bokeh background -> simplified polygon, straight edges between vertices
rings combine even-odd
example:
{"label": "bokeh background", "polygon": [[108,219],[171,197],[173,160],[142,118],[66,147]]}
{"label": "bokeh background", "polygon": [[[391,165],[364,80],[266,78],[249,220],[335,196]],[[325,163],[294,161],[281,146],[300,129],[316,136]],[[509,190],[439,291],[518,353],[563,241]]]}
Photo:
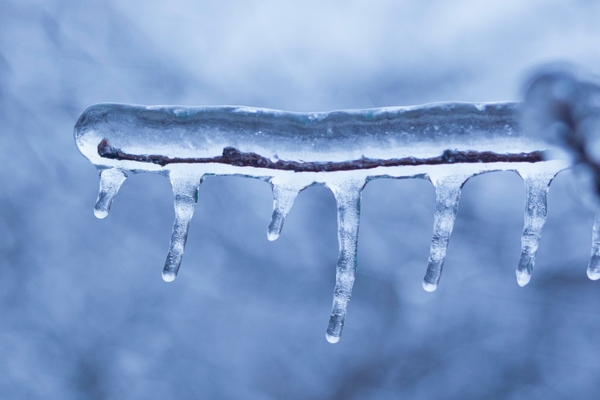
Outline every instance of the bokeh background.
{"label": "bokeh background", "polygon": [[312,399],[594,398],[600,390],[600,284],[586,278],[593,213],[582,205],[569,172],[560,174],[549,194],[549,215],[531,284],[521,289],[515,280],[523,218],[524,189],[515,173],[494,173],[473,178],[465,186],[441,284],[435,293],[425,293],[420,284],[426,268],[434,208],[434,189],[423,180],[381,180],[369,183],[364,193],[357,280],[341,342],[331,346],[324,338],[330,311],[337,254],[335,202],[332,195],[323,187],[310,188],[299,195],[279,241],[265,239],[272,206],[270,187],[262,181],[233,177],[210,178],[202,186],[179,278],[169,285],[160,279],[173,221],[172,195],[168,181],[159,175],[135,175],[126,181],[107,220],[96,220],[92,213],[99,180],[95,168],[77,152],[71,131],[78,116],[89,105],[100,102],[196,105],[247,105],[299,111],[312,111],[417,104],[438,101],[499,101],[520,99],[522,83],[537,65],[558,60],[572,62],[596,74],[600,69],[600,4],[592,1],[322,1],[148,1],[0,0],[0,397],[4,399]]}

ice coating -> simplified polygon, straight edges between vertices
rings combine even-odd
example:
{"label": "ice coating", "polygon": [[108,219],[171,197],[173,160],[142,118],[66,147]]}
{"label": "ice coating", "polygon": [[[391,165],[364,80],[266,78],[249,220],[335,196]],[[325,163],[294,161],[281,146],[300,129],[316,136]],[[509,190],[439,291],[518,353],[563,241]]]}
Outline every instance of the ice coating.
{"label": "ice coating", "polygon": [[[269,183],[273,190],[273,212],[267,235],[269,240],[277,239],[297,194],[311,185],[324,185],[332,191],[337,202],[339,251],[332,311],[326,335],[328,342],[335,343],[340,339],[356,273],[361,190],[368,181],[379,178],[427,178],[436,186],[436,209],[430,259],[423,285],[429,292],[437,287],[457,210],[461,187],[471,176],[494,171],[515,171],[525,178],[531,211],[526,218],[524,251],[529,257],[518,270],[530,271],[539,238],[540,196],[557,172],[570,166],[567,161],[551,159],[552,146],[519,126],[519,105],[515,103],[468,104],[464,103],[441,103],[421,106],[311,113],[296,113],[245,107],[151,107],[116,104],[101,104],[89,107],[75,124],[75,140],[80,150],[101,172],[100,192],[95,215],[104,218],[121,184],[129,173],[153,172],[169,177],[174,193],[175,221],[163,274],[164,281],[174,281],[181,264],[189,227],[198,197],[199,184],[208,177],[231,175],[255,178]],[[542,210],[545,217],[545,196]]]}
{"label": "ice coating", "polygon": [[541,237],[541,232],[546,220],[547,212],[547,195],[551,182],[559,171],[544,170],[542,171],[536,171],[520,172],[525,184],[525,210],[524,227],[521,239],[521,254],[518,266],[516,272],[517,281],[520,286],[524,286],[529,283],[535,263],[535,258]]}
{"label": "ice coating", "polygon": [[429,261],[426,273],[423,282],[423,288],[427,291],[431,292],[436,290],[441,276],[444,261],[449,241],[453,228],[458,209],[459,200],[462,187],[471,176],[456,174],[458,175],[440,176],[433,176],[429,178],[434,185],[436,190],[436,207],[434,217],[433,237],[431,243]]}
{"label": "ice coating", "polygon": [[[469,104],[465,103],[442,103],[415,107],[397,107],[363,110],[337,111],[322,113],[297,113],[246,107],[151,107],[115,104],[100,104],[89,107],[80,117],[75,127],[75,139],[82,153],[97,165],[122,167],[124,159],[116,160],[110,158],[115,149],[134,158],[141,155],[154,156],[147,160],[154,164],[188,162],[193,159],[206,161],[223,157],[224,150],[231,149],[243,154],[255,154],[264,158],[263,165],[280,163],[280,170],[288,163],[298,162],[309,168],[308,163],[341,163],[360,159],[372,160],[439,157],[446,150],[465,150],[494,152],[500,154],[529,152],[540,150],[539,141],[532,140],[518,129],[516,103]],[[99,154],[98,145],[105,139],[105,154]]]}

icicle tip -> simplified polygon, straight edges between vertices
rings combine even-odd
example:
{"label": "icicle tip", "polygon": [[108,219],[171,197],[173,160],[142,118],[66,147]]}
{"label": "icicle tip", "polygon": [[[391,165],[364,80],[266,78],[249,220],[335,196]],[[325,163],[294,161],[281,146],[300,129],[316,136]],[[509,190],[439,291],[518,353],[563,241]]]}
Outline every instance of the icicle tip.
{"label": "icicle tip", "polygon": [[436,284],[425,281],[423,281],[422,284],[424,290],[428,292],[434,292],[437,288],[438,285]]}
{"label": "icicle tip", "polygon": [[274,210],[271,221],[268,227],[267,232],[267,237],[269,241],[274,241],[278,239],[282,230],[285,217],[281,212]]}
{"label": "icicle tip", "polygon": [[589,279],[595,281],[600,279],[600,271],[588,269],[587,271],[587,275]]}
{"label": "icicle tip", "polygon": [[338,336],[333,336],[326,333],[326,339],[329,343],[334,344],[338,343],[340,339],[340,337]]}
{"label": "icicle tip", "polygon": [[108,210],[104,209],[95,208],[94,210],[94,214],[96,218],[101,219],[103,219],[107,217],[109,213]]}
{"label": "icicle tip", "polygon": [[530,275],[527,271],[523,271],[517,270],[516,273],[517,283],[522,287],[526,286],[529,282],[531,278],[531,273]]}
{"label": "icicle tip", "polygon": [[166,282],[170,282],[174,281],[177,275],[172,271],[163,271],[162,276],[163,280]]}
{"label": "icicle tip", "polygon": [[270,241],[274,241],[278,239],[280,235],[280,233],[278,232],[269,230],[267,233],[267,239]]}

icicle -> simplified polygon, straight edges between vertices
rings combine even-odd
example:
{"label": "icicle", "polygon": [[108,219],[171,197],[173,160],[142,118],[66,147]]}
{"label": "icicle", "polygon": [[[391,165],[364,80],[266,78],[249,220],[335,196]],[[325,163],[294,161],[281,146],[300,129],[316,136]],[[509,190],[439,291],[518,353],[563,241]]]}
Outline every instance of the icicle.
{"label": "icicle", "polygon": [[271,221],[268,229],[267,236],[269,241],[273,241],[279,238],[286,217],[290,210],[298,194],[307,185],[297,185],[289,183],[290,182],[281,183],[272,178],[271,182],[274,200],[273,201],[273,212]]}
{"label": "icicle", "polygon": [[600,279],[600,211],[597,211],[595,215],[594,220],[592,231],[592,249],[590,262],[588,266],[587,273],[588,277],[592,280],[596,280]]}
{"label": "icicle", "polygon": [[94,209],[94,214],[97,218],[102,219],[108,215],[112,203],[121,186],[127,177],[126,173],[122,170],[117,168],[108,168],[110,169],[105,169],[100,172],[99,194]]}
{"label": "icicle", "polygon": [[547,212],[547,195],[550,184],[557,173],[555,170],[550,172],[539,172],[528,174],[519,173],[524,180],[526,192],[525,217],[524,226],[521,242],[522,243],[520,260],[516,272],[517,281],[520,286],[524,286],[529,283],[535,263],[535,258],[541,236],[541,232],[546,220]]}
{"label": "icicle", "polygon": [[[163,271],[163,280],[168,281],[175,279],[182,260],[189,224],[194,212],[198,189],[203,175],[251,177],[271,182],[274,196],[273,216],[267,232],[269,241],[277,239],[296,196],[303,188],[313,184],[327,184],[337,200],[339,252],[332,312],[326,336],[329,342],[336,343],[340,339],[355,277],[361,191],[368,180],[383,178],[414,178],[436,174],[431,180],[435,186],[437,203],[429,263],[423,286],[430,292],[437,287],[457,211],[461,187],[470,176],[498,170],[521,170],[532,176],[526,178],[528,202],[521,261],[517,274],[520,283],[524,284],[529,278],[545,212],[547,186],[557,171],[568,167],[568,162],[556,160],[554,149],[542,139],[521,128],[519,105],[515,103],[470,104],[466,103],[440,103],[418,106],[312,113],[301,113],[246,107],[218,107],[143,106],[116,104],[97,104],[84,111],[75,125],[74,138],[81,153],[100,169],[110,168],[101,173],[100,192],[95,209],[96,216],[104,218],[128,171],[169,174],[174,194],[175,219],[169,251]],[[595,228],[594,251],[600,258],[600,228]],[[590,276],[600,276],[596,263],[600,263],[593,255]]]}
{"label": "icicle", "polygon": [[472,175],[452,175],[450,176],[432,177],[431,180],[436,189],[436,208],[434,218],[433,238],[431,243],[429,260],[427,270],[423,282],[423,287],[426,291],[431,292],[436,290],[440,279],[450,237],[458,209],[458,205],[462,186]]}
{"label": "icicle", "polygon": [[357,263],[357,246],[359,225],[361,193],[366,181],[358,180],[353,180],[328,185],[336,199],[337,205],[338,227],[339,255],[336,271],[336,282],[331,316],[325,338],[331,343],[337,343],[342,333],[348,302],[350,301],[352,289],[354,283]]}
{"label": "icicle", "polygon": [[181,174],[177,172],[171,171],[169,176],[174,195],[175,222],[173,227],[169,250],[164,267],[162,275],[164,281],[169,282],[173,281],[176,277],[181,263],[190,224],[198,198],[198,191],[201,180],[201,176],[193,174]]}

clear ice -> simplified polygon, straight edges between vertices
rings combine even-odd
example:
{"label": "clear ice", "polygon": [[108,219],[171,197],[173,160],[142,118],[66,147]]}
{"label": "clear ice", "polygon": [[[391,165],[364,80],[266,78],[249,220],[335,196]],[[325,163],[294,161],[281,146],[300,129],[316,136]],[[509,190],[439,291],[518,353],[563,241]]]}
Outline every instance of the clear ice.
{"label": "clear ice", "polygon": [[117,168],[112,168],[108,169],[100,170],[100,175],[99,194],[94,209],[94,213],[97,218],[102,219],[108,215],[113,201],[121,186],[123,184],[127,177],[126,173]]}
{"label": "clear ice", "polygon": [[547,212],[547,195],[551,182],[559,171],[545,170],[539,172],[531,171],[519,173],[525,182],[525,216],[524,227],[521,240],[521,254],[518,266],[516,271],[517,281],[520,286],[524,286],[529,283],[535,263],[535,258],[541,237],[541,232],[546,220]]}
{"label": "clear ice", "polygon": [[169,177],[173,192],[174,198],[174,202],[175,220],[171,237],[169,250],[162,274],[163,279],[167,282],[173,281],[176,277],[180,267],[188,234],[189,227],[195,208],[198,198],[198,191],[202,176],[194,173],[186,173],[180,170],[169,171]]}
{"label": "clear ice", "polygon": [[600,279],[600,211],[597,211],[594,217],[594,221],[592,231],[592,247],[591,258],[588,266],[587,273],[588,277],[592,280],[596,280]]}
{"label": "clear ice", "polygon": [[[571,164],[566,160],[552,158],[556,147],[519,124],[519,103],[440,103],[419,106],[309,113],[297,113],[247,107],[194,107],[160,106],[152,107],[116,104],[97,104],[84,111],[75,125],[74,136],[80,151],[101,171],[100,190],[94,213],[101,219],[107,215],[112,201],[129,173],[153,172],[169,177],[174,195],[175,220],[168,253],[163,271],[163,279],[168,282],[174,280],[181,264],[189,227],[198,198],[199,185],[206,177],[232,175],[261,179],[270,184],[273,191],[273,215],[267,230],[267,238],[272,241],[279,237],[285,220],[299,192],[312,185],[323,185],[331,190],[337,202],[339,251],[332,310],[325,338],[332,343],[338,342],[341,336],[356,274],[361,192],[369,181],[380,178],[422,178],[430,180],[436,188],[436,206],[429,262],[423,283],[425,290],[431,291],[437,288],[457,211],[461,188],[470,177],[492,171],[514,171],[524,178],[526,190],[525,225],[522,241],[522,253],[517,272],[518,282],[522,285],[529,281],[546,213],[546,194],[552,178]],[[597,217],[594,229],[594,256],[588,274],[599,277],[600,225]]]}
{"label": "clear ice", "polygon": [[[526,89],[525,101],[523,107],[523,122],[527,128],[559,150],[552,156],[567,160],[576,166],[575,172],[585,186],[581,188],[582,201],[596,210],[592,231],[592,250],[587,272],[588,277],[594,281],[600,278],[600,134],[600,78],[586,75],[572,66],[560,65],[551,65],[543,68],[531,79]],[[520,285],[528,283],[533,265],[533,259],[546,213],[546,193],[552,177],[550,171],[540,171],[537,178],[533,175],[524,177],[527,189],[526,225],[523,234],[523,252],[517,273]]]}
{"label": "clear ice", "polygon": [[325,338],[331,343],[337,343],[341,336],[348,304],[350,300],[355,279],[357,263],[357,252],[361,194],[366,182],[362,180],[346,180],[339,182],[332,182],[327,185],[335,196],[337,207],[339,253],[336,271],[336,281],[331,315]]}
{"label": "clear ice", "polygon": [[442,273],[442,269],[454,223],[458,210],[458,205],[462,187],[466,182],[470,176],[457,174],[458,175],[440,176],[441,177],[433,176],[430,179],[436,190],[436,207],[434,217],[433,237],[431,243],[429,261],[426,273],[423,282],[423,287],[426,291],[431,292],[436,290]]}

